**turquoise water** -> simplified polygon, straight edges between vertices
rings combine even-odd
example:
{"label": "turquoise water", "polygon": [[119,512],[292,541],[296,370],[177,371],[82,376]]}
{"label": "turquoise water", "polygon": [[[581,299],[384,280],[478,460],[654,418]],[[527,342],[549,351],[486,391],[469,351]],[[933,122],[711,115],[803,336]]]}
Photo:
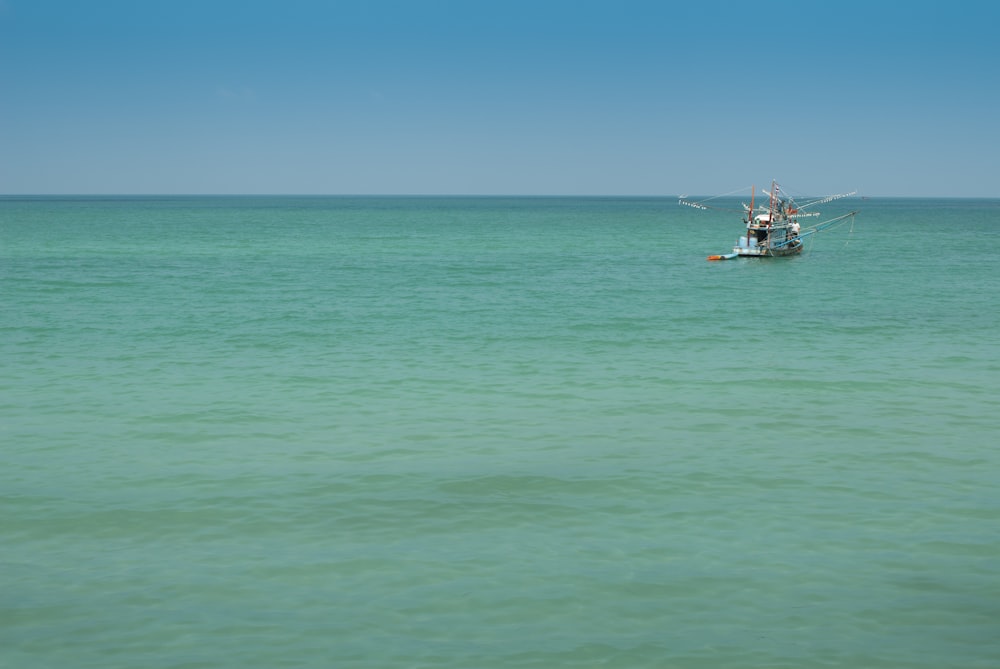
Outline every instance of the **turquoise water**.
{"label": "turquoise water", "polygon": [[1000,277],[987,244],[1000,222],[998,200],[872,200],[826,204],[825,215],[861,207],[856,223],[814,236],[800,258],[708,263],[707,254],[728,252],[740,232],[739,216],[690,210],[670,199],[528,198],[6,198],[0,199],[0,666],[9,667],[801,667],[1000,667],[1000,307]]}

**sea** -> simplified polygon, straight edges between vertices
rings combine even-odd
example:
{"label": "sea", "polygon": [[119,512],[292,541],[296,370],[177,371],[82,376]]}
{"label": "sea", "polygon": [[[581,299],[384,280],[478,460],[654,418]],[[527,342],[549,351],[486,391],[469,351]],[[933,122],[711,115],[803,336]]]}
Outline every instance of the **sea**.
{"label": "sea", "polygon": [[684,208],[672,197],[5,197],[0,198],[0,668],[160,669],[306,667],[488,669],[501,667],[995,669],[1000,663],[1000,273],[989,240],[1000,231],[1000,199],[848,199],[819,207],[826,218],[858,210],[856,217],[810,237],[800,257],[707,262],[707,255],[729,252],[743,229],[736,199],[732,211]]}

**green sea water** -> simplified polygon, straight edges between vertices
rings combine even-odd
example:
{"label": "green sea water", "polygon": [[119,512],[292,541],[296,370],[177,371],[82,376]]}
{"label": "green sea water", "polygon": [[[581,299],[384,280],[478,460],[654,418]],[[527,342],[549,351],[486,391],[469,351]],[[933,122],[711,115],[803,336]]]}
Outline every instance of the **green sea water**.
{"label": "green sea water", "polygon": [[1000,664],[1000,276],[988,242],[1000,227],[1000,200],[871,200],[825,204],[829,216],[860,207],[856,222],[813,236],[799,258],[708,263],[705,256],[730,250],[741,230],[739,216],[692,210],[661,198],[5,198],[0,209],[0,668],[389,667],[994,668]]}

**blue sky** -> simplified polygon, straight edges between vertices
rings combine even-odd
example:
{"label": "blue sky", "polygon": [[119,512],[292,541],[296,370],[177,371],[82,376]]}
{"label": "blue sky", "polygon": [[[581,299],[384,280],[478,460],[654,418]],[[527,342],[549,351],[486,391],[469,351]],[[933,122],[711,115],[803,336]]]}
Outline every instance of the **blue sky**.
{"label": "blue sky", "polygon": [[477,1],[327,0],[0,0],[0,193],[523,194],[641,195],[713,194],[776,179],[796,194],[820,194],[856,189],[865,195],[1000,196],[1000,38],[1000,4],[989,2],[771,2],[588,0]]}

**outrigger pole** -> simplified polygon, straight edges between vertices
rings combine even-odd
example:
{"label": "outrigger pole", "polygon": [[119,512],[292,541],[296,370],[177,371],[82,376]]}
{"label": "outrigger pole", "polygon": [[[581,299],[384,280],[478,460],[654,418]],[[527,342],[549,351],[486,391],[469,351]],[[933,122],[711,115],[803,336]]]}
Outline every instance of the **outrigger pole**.
{"label": "outrigger pole", "polygon": [[806,231],[801,233],[797,237],[774,245],[775,247],[779,247],[787,245],[795,241],[795,239],[800,239],[827,229],[840,222],[848,218],[852,218],[860,212],[856,210],[820,224]]}

